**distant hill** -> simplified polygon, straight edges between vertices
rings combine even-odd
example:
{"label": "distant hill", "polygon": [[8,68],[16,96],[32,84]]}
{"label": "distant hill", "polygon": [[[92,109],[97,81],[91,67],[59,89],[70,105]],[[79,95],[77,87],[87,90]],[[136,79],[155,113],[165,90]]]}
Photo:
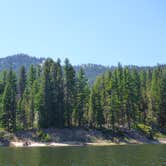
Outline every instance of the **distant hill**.
{"label": "distant hill", "polygon": [[29,68],[31,64],[37,65],[42,63],[45,59],[43,58],[38,58],[29,56],[25,54],[15,54],[17,55],[9,56],[4,58],[0,58],[0,71],[1,71],[5,69],[9,69],[11,67],[16,71],[18,71],[21,66],[24,65],[27,70]]}
{"label": "distant hill", "polygon": [[[19,69],[23,64],[27,69],[29,68],[31,64],[37,65],[43,63],[43,60],[44,62],[45,58],[40,58],[32,57],[26,54],[17,54],[15,55],[9,56],[4,58],[0,58],[0,71],[5,70],[3,69],[8,69],[12,66],[13,70],[14,69],[17,73]],[[84,69],[86,75],[89,80],[90,84],[95,80],[96,76],[103,74],[106,71],[110,69],[110,68],[105,66],[93,64],[82,64],[84,65],[80,65],[74,66],[74,67],[77,73],[81,67]]]}
{"label": "distant hill", "polygon": [[84,65],[80,65],[74,66],[74,67],[77,73],[81,67],[82,68],[83,68],[88,79],[90,84],[92,84],[97,76],[101,75],[107,71],[108,70],[112,68],[104,66],[103,65],[91,64],[82,64]]}

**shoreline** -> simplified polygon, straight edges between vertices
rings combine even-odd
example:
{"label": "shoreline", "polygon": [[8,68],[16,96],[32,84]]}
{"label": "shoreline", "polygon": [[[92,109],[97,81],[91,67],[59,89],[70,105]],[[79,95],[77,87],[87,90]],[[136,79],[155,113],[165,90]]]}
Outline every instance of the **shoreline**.
{"label": "shoreline", "polygon": [[103,131],[94,129],[84,130],[86,129],[77,128],[67,129],[69,128],[65,128],[63,129],[51,129],[35,130],[35,129],[27,131],[19,131],[14,133],[10,133],[6,131],[1,131],[0,134],[0,148],[1,146],[12,147],[57,147],[78,146],[107,146],[122,145],[143,144],[166,144],[166,135],[163,135],[159,134],[153,139],[148,138],[146,135],[134,130],[128,130],[126,129],[121,131],[121,134],[117,133],[113,135],[109,130]]}
{"label": "shoreline", "polygon": [[26,141],[11,141],[9,145],[5,147],[26,147],[24,148],[29,147],[76,147],[93,146],[108,146],[125,145],[135,145],[152,144],[166,144],[166,140],[165,138],[161,138],[156,141],[150,141],[147,143],[148,142],[143,142],[133,141],[132,143],[132,141],[128,143],[122,142],[117,143],[113,142],[101,141],[103,142],[88,142],[84,143],[80,142],[66,142],[62,143],[52,142],[37,142],[29,141],[27,146],[26,144]]}

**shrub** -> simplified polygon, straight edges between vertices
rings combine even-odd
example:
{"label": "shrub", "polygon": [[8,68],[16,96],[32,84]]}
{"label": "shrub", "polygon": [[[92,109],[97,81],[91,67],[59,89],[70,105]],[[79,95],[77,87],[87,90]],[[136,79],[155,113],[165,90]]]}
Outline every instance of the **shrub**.
{"label": "shrub", "polygon": [[43,137],[44,133],[42,130],[38,130],[40,131],[37,131],[37,137],[41,139]]}
{"label": "shrub", "polygon": [[41,130],[40,129],[37,133],[37,137],[41,140],[40,141],[44,142],[48,142],[51,141],[51,136],[47,133],[45,133]]}
{"label": "shrub", "polygon": [[138,130],[146,136],[151,139],[153,139],[153,135],[154,135],[152,128],[150,126],[143,124],[138,124],[137,127]]}
{"label": "shrub", "polygon": [[10,140],[14,139],[14,135],[11,133],[4,131],[0,131],[0,139],[5,140]]}
{"label": "shrub", "polygon": [[48,134],[46,134],[44,138],[44,142],[50,142],[51,140],[51,136]]}

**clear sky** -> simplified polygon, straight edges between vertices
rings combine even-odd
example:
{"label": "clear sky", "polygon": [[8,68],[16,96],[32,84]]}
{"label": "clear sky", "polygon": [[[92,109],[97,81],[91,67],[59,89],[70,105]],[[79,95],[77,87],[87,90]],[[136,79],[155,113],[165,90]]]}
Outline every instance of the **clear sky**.
{"label": "clear sky", "polygon": [[67,56],[73,64],[94,63],[108,65],[115,65],[119,62],[125,65],[127,64],[144,65],[154,65],[157,63],[166,63],[166,0],[2,0],[0,3],[0,57],[4,57],[10,55],[18,53],[26,53],[32,56],[43,57],[51,57],[55,59],[59,56],[62,60]]}

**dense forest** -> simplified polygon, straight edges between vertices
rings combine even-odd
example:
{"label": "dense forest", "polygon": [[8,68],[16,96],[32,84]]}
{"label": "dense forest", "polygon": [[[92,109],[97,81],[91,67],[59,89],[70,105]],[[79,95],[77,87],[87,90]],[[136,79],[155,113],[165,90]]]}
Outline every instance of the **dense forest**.
{"label": "dense forest", "polygon": [[75,127],[108,128],[114,131],[121,127],[130,128],[128,129],[135,128],[141,124],[149,126],[153,128],[166,128],[166,67],[161,65],[151,68],[139,68],[132,66],[124,67],[120,64],[112,70],[107,71],[101,76],[97,77],[92,87],[90,87],[88,81],[82,68],[81,67],[77,73],[67,58],[63,66],[62,66],[59,58],[56,62],[51,59],[46,59],[42,65],[31,65],[28,72],[23,65],[17,74],[13,71],[12,66],[9,70],[5,70],[0,73],[0,127],[8,131],[25,130],[35,128],[52,128]]}

